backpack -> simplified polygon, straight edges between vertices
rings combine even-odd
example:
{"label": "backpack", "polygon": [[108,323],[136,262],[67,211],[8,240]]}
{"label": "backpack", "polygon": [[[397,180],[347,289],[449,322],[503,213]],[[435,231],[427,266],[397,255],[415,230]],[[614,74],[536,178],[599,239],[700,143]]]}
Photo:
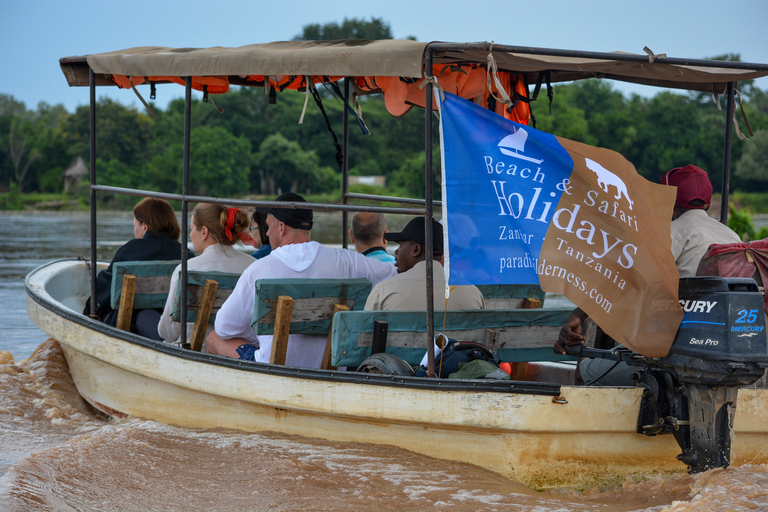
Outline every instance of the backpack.
{"label": "backpack", "polygon": [[[498,367],[499,363],[492,351],[485,346],[479,343],[468,341],[449,340],[442,352],[435,357],[435,373],[438,378],[448,378],[450,374],[459,370],[459,363],[467,362],[478,359],[486,361]],[[415,373],[416,376],[423,377],[427,376],[427,368],[424,366],[419,366]]]}

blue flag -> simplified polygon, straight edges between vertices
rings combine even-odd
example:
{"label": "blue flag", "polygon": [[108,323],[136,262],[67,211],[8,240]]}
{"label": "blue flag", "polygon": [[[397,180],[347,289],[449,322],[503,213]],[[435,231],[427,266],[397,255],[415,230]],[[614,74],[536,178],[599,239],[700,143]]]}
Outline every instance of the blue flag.
{"label": "blue flag", "polygon": [[448,254],[446,263],[450,285],[481,284],[538,284],[537,267],[543,241],[553,213],[563,192],[563,184],[570,176],[574,166],[573,161],[554,136],[511,121],[452,94],[445,94],[445,99],[441,104],[441,143],[443,158],[443,215],[450,220],[446,230]]}

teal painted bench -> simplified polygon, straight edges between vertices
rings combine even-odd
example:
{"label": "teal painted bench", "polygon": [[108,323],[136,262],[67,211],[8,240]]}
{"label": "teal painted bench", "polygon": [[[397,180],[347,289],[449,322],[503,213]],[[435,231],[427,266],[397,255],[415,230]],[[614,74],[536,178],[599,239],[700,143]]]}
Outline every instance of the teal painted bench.
{"label": "teal painted bench", "polygon": [[116,262],[113,266],[113,271],[111,287],[111,305],[112,309],[118,309],[122,293],[124,275],[132,275],[136,277],[136,285],[133,300],[133,307],[136,309],[163,308],[169,292],[171,275],[174,269],[180,264],[180,260],[172,261],[134,261]]}
{"label": "teal painted bench", "polygon": [[[194,322],[192,333],[187,341],[192,351],[200,351],[209,325],[215,321],[216,314],[226,300],[231,294],[239,279],[241,274],[216,271],[187,271],[187,322]],[[181,322],[181,296],[182,290],[181,286],[177,286],[174,302],[171,309],[171,319],[176,322]]]}
{"label": "teal painted bench", "polygon": [[[442,332],[452,339],[480,342],[490,348],[497,356],[500,361],[511,362],[576,360],[572,357],[555,354],[552,349],[559,332],[572,309],[514,309],[510,310],[479,310],[436,312],[434,316],[435,333]],[[427,338],[426,314],[422,312],[388,311],[343,311],[336,314],[331,334],[331,365],[355,367],[371,354],[375,320],[388,323],[386,351],[405,360],[412,365],[418,365],[426,352],[428,342]]]}
{"label": "teal painted bench", "polygon": [[[270,362],[274,364],[284,364],[289,334],[329,335],[334,315],[339,310],[362,310],[372,287],[371,282],[365,279],[262,279],[255,282],[255,300],[251,326],[257,335],[273,335],[272,351]],[[330,337],[322,367],[330,369]]]}
{"label": "teal painted bench", "polygon": [[477,287],[481,292],[485,300],[486,309],[524,309],[543,307],[545,296],[545,292],[537,285],[478,285]]}
{"label": "teal painted bench", "polygon": [[[231,294],[241,274],[216,271],[187,271],[187,321],[192,322],[196,321],[198,312],[203,302],[203,290],[207,280],[213,280],[218,284],[208,323],[214,322],[216,313]],[[181,304],[181,286],[177,286],[175,298],[171,311],[171,319],[175,322],[179,322],[181,315],[179,304]]]}
{"label": "teal painted bench", "polygon": [[129,331],[133,309],[159,309],[163,308],[169,292],[171,275],[174,269],[181,263],[178,259],[173,261],[134,261],[116,262],[113,266],[113,272],[111,286],[111,307],[118,311],[116,327],[122,330]]}

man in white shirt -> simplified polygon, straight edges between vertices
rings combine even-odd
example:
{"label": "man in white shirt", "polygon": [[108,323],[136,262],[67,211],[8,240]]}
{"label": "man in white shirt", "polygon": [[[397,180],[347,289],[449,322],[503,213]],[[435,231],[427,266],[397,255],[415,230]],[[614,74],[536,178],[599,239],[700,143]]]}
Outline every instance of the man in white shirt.
{"label": "man in white shirt", "polygon": [[[366,302],[365,310],[389,310],[426,311],[426,274],[425,223],[423,217],[415,217],[398,233],[384,233],[385,240],[401,243],[395,254],[398,275],[375,285]],[[443,226],[433,219],[433,285],[434,307],[436,311],[451,310],[485,309],[484,297],[477,287],[469,285],[451,287],[449,298],[445,300],[445,282],[444,269],[440,262],[443,254]]]}
{"label": "man in white shirt", "polygon": [[[257,336],[251,327],[251,321],[255,300],[255,280],[269,278],[329,278],[333,279],[356,278],[367,278],[374,284],[394,275],[396,271],[392,265],[369,258],[348,250],[328,248],[310,240],[310,232],[313,221],[312,209],[272,208],[266,210],[268,235],[273,250],[269,255],[256,261],[244,271],[234,290],[217,314],[214,329],[205,340],[208,353],[261,362],[269,362],[271,351],[272,335]],[[290,335],[285,365],[317,368],[321,366],[327,337],[312,335]],[[305,201],[300,195],[292,193],[279,195],[277,201],[296,203]]]}

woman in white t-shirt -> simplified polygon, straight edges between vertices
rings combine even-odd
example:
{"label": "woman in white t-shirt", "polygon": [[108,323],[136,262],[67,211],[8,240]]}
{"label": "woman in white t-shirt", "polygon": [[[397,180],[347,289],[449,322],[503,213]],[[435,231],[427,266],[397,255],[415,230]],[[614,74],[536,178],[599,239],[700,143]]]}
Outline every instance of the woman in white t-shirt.
{"label": "woman in white t-shirt", "polygon": [[[201,203],[193,210],[191,223],[190,236],[196,253],[201,255],[188,260],[187,269],[197,271],[217,271],[241,274],[249,266],[256,261],[253,257],[238,250],[234,247],[236,241],[247,236],[250,220],[245,211],[217,204]],[[170,315],[174,303],[181,269],[179,265],[174,271],[170,285],[169,293],[164,310],[158,325],[158,332],[166,343],[177,343],[181,334],[181,323],[172,321]],[[194,323],[187,322],[187,340],[191,334]],[[209,326],[209,332],[213,326]]]}

